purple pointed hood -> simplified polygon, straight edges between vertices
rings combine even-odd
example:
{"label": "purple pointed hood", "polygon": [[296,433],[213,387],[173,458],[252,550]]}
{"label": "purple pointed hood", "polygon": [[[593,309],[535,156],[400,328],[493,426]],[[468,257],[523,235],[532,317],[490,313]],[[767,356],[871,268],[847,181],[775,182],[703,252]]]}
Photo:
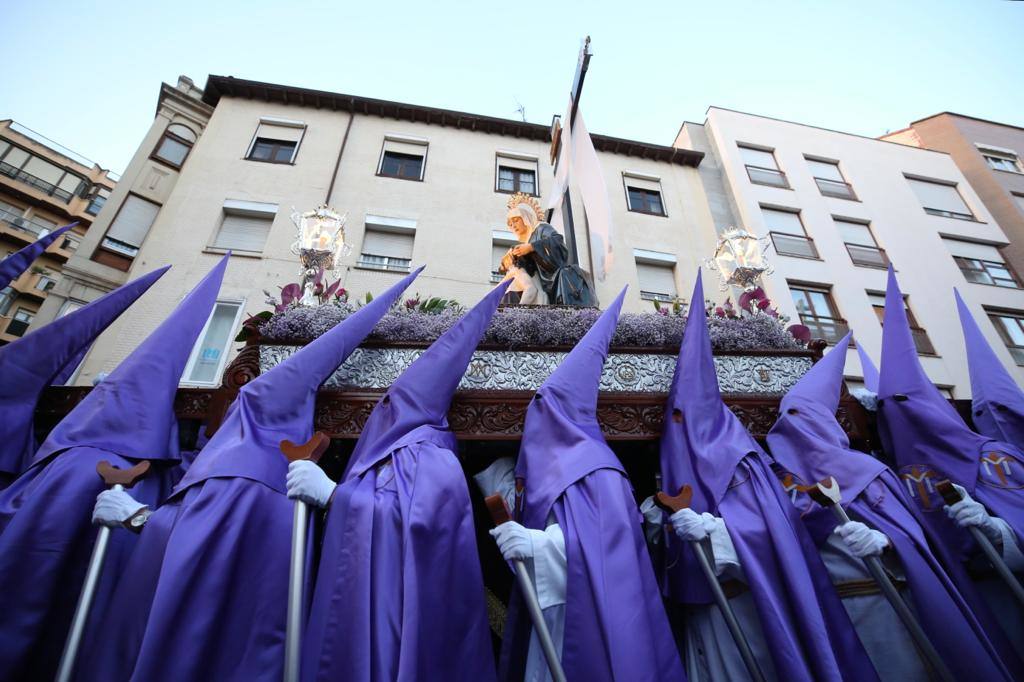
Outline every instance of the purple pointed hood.
{"label": "purple pointed hood", "polygon": [[976,478],[980,449],[989,439],[971,431],[959,415],[929,379],[922,368],[908,323],[903,298],[893,270],[890,265],[886,297],[879,388],[879,431],[884,447],[896,460],[898,467],[929,466],[971,489]]}
{"label": "purple pointed hood", "polygon": [[1010,443],[1024,448],[1024,393],[991,348],[959,292],[954,289],[965,342],[972,389],[972,416],[976,429],[985,436]]}
{"label": "purple pointed hood", "polygon": [[38,464],[52,455],[76,446],[90,446],[129,458],[158,460],[179,458],[174,404],[179,382],[192,350],[214,307],[230,254],[228,254],[205,276],[158,327],[69,413],[51,432],[34,457],[33,464]]}
{"label": "purple pointed hood", "polygon": [[313,435],[315,401],[319,387],[343,364],[421,271],[421,267],[395,284],[337,325],[269,371],[243,387],[224,422],[196,459],[176,489],[175,494],[203,480],[215,477],[242,477],[260,482],[284,494],[287,463],[280,449],[280,442],[286,439],[298,444],[307,442]]}
{"label": "purple pointed hood", "polygon": [[59,228],[0,261],[0,289],[6,288],[12,281],[20,276],[52,243],[66,232],[78,224],[77,222]]}
{"label": "purple pointed hood", "polygon": [[704,299],[701,275],[699,269],[667,405],[661,444],[661,468],[667,484],[694,482],[694,508],[701,512],[715,509],[728,487],[737,464],[751,452],[764,452],[721,399],[703,303]]}
{"label": "purple pointed hood", "polygon": [[839,403],[846,356],[851,334],[847,334],[836,346],[810,369],[789,391],[781,400],[779,418],[766,437],[775,462],[808,484],[834,476],[839,483],[844,506],[855,499],[866,486],[887,468],[883,463],[867,454],[850,449],[847,435],[835,418]]}
{"label": "purple pointed hood", "polygon": [[621,464],[604,439],[596,414],[602,368],[613,336],[626,291],[625,287],[562,362],[537,391],[528,407],[515,477],[526,480],[523,523],[530,527],[543,527],[552,505],[569,486],[597,469],[612,468],[624,473]]}
{"label": "purple pointed hood", "polygon": [[865,388],[870,391],[877,394],[879,382],[879,373],[878,369],[862,345],[858,343],[857,350],[862,368],[862,372]]}
{"label": "purple pointed hood", "polygon": [[38,400],[43,391],[65,367],[74,363],[91,344],[101,333],[171,267],[166,266],[122,286],[85,306],[54,321],[18,340],[0,348],[0,412],[5,416],[0,422],[0,473],[17,475],[29,466],[36,445],[33,432],[33,418]]}
{"label": "purple pointed hood", "polygon": [[510,282],[507,280],[498,285],[452,327],[439,338],[395,380],[374,408],[363,428],[342,480],[349,480],[360,476],[384,458],[414,430],[424,426],[447,432],[447,413],[454,393]]}

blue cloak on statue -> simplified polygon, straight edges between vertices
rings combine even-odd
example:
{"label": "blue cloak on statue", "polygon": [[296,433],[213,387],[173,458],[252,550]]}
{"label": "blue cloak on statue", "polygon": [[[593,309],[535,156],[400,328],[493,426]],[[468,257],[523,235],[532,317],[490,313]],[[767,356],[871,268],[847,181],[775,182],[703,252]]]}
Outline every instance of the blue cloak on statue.
{"label": "blue cloak on statue", "polygon": [[318,388],[353,352],[423,268],[409,275],[280,364],[243,387],[218,430],[201,451],[168,501],[149,518],[101,627],[102,643],[88,647],[79,679],[102,681],[129,680],[144,682],[203,680],[244,680],[248,682],[279,682],[283,675],[290,548],[294,502],[286,497],[285,483],[288,463],[279,447],[283,439],[302,445],[312,437],[314,408]]}
{"label": "blue cloak on statue", "polygon": [[[151,460],[151,470],[131,491],[132,496],[153,508],[168,495],[179,456],[177,424],[173,407],[179,381],[191,351],[214,306],[227,262],[226,255],[154,332],[54,428],[35,455],[31,466],[0,494],[0,656],[0,680],[40,680],[53,678],[82,584],[97,530],[90,520],[96,497],[105,487],[95,468],[104,459],[121,468],[129,468],[141,460]],[[126,531],[112,534],[93,608],[93,615],[110,601],[116,580],[122,572],[137,536]]]}

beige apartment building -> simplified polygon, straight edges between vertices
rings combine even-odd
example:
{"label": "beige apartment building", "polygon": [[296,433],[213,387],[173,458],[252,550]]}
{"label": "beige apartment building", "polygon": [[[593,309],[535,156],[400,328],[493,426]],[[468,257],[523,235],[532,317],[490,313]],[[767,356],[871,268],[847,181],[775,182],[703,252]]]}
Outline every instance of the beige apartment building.
{"label": "beige apartment building", "polygon": [[[775,271],[766,281],[766,291],[782,310],[811,328],[815,336],[835,341],[850,329],[877,364],[881,346],[881,328],[888,263],[894,264],[903,292],[923,365],[934,382],[956,398],[970,397],[970,387],[962,338],[952,290],[958,286],[996,351],[1023,383],[1024,341],[1001,333],[1001,329],[1024,316],[1024,292],[1020,278],[1007,269],[991,271],[1005,281],[982,280],[976,273],[976,259],[993,259],[1010,241],[991,211],[948,153],[713,107],[704,124],[684,123],[675,144],[708,153],[701,166],[710,203],[732,211],[737,222],[771,242],[769,257]],[[856,350],[847,357],[847,373],[854,382],[862,376]]]}
{"label": "beige apartment building", "polygon": [[[109,171],[14,121],[0,119],[0,259],[19,250],[59,227],[74,222],[79,224],[49,247],[27,271],[0,292],[0,346],[23,336],[40,317],[40,310],[60,281],[63,270],[115,186],[117,177]],[[68,302],[55,306],[49,319],[73,310],[77,305]]]}

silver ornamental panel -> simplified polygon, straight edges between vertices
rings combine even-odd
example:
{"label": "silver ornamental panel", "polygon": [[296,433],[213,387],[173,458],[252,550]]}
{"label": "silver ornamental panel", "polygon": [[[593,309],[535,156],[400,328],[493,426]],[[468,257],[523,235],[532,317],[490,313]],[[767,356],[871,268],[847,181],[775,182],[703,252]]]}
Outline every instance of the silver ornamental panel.
{"label": "silver ornamental panel", "polygon": [[[465,389],[536,390],[568,354],[564,352],[505,351],[487,350],[475,352],[458,388]],[[727,393],[776,395],[785,393],[813,365],[810,357],[792,356],[733,355],[714,357],[720,391]],[[324,384],[329,388],[385,389],[423,353],[424,349],[390,348],[358,348]],[[601,391],[668,392],[675,367],[676,355],[611,353],[604,365],[600,385]],[[297,351],[299,346],[260,346],[260,371],[265,373]]]}

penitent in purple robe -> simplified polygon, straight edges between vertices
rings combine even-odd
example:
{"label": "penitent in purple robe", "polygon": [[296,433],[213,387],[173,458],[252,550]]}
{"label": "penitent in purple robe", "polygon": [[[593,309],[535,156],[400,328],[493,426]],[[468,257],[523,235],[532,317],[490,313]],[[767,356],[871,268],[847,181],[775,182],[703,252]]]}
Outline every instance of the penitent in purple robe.
{"label": "penitent in purple robe", "polygon": [[[709,512],[723,519],[746,576],[775,673],[780,680],[877,680],[877,675],[836,592],[814,542],[772,470],[770,459],[721,399],[704,313],[702,285],[699,272],[668,403],[661,445],[661,468],[665,489],[673,492],[688,484],[693,488],[692,508],[698,513]],[[710,591],[689,547],[669,532],[666,536],[665,578],[667,595],[678,604],[710,603]],[[769,675],[772,666],[761,663],[762,670]],[[732,648],[732,642],[718,642],[719,647]]]}
{"label": "penitent in purple robe", "polygon": [[[888,467],[870,455],[851,449],[845,432],[835,419],[849,339],[849,333],[782,398],[779,419],[766,437],[776,463],[799,484],[811,484],[834,476],[842,493],[841,503],[853,518],[887,534],[905,574],[914,609],[926,633],[955,676],[961,679],[1014,679],[999,655],[1011,650],[961,565],[954,563],[926,525],[917,507],[908,497],[897,476]],[[889,678],[910,679],[911,671],[921,665],[913,644],[893,631],[893,627],[903,634],[904,627],[881,595],[866,606],[885,613],[864,614],[863,626],[883,631],[870,633],[870,641],[877,644],[871,653],[882,660],[878,670],[887,670]],[[832,513],[799,494],[798,506],[805,509],[804,519],[822,546],[837,524]],[[1011,653],[1008,664],[1020,666]]]}
{"label": "penitent in purple robe", "polygon": [[18,278],[49,246],[66,232],[78,224],[76,222],[66,226],[60,227],[0,261],[0,290],[6,288],[13,280]]}
{"label": "penitent in purple robe", "polygon": [[440,680],[473,682],[493,680],[495,673],[472,512],[465,476],[454,452],[457,445],[446,420],[451,399],[509,283],[498,285],[395,380],[370,415],[328,509],[316,585],[302,655],[302,680],[323,682]]}
{"label": "penitent in purple robe", "polygon": [[1024,393],[988,343],[959,293],[955,289],[955,294],[964,337],[971,380],[972,402],[972,417],[976,430],[984,436],[1011,444],[1019,448],[1024,448]]}
{"label": "penitent in purple robe", "polygon": [[81,355],[100,334],[158,280],[170,266],[166,266],[126,284],[83,307],[60,318],[20,339],[0,348],[0,421],[0,491],[28,467],[37,448],[34,432],[34,415],[37,403],[44,389],[57,382],[56,377],[69,367],[72,372],[77,366]]}
{"label": "penitent in purple robe", "polygon": [[312,437],[314,408],[318,387],[348,358],[423,268],[402,279],[368,304],[281,363],[243,387],[219,429],[195,459],[167,502],[150,517],[118,587],[120,591],[100,628],[104,638],[82,665],[81,679],[185,682],[192,680],[244,680],[248,682],[279,682],[283,675],[290,548],[294,502],[286,497],[285,482],[288,464],[279,447],[283,439],[302,445]]}
{"label": "penitent in purple robe", "polygon": [[[642,520],[626,473],[604,438],[596,416],[599,382],[624,296],[623,291],[538,390],[528,409],[515,477],[524,484],[520,522],[528,528],[545,529],[552,514],[564,535],[567,569],[564,635],[560,657],[567,679],[592,681],[629,680],[642,681],[686,679],[660,595],[642,531]],[[532,625],[518,590],[511,601],[502,650],[501,675],[504,680],[522,680]]]}
{"label": "penitent in purple robe", "polygon": [[[32,465],[0,495],[0,680],[51,679],[56,669],[97,533],[90,519],[97,496],[105,487],[95,468],[104,459],[121,468],[131,467],[140,460],[151,460],[152,470],[130,491],[133,497],[153,508],[170,492],[170,480],[179,458],[177,427],[173,406],[179,380],[192,348],[213,309],[227,262],[226,256],[128,357],[51,431],[33,459]],[[127,531],[112,534],[89,625],[96,626],[96,616],[110,600],[114,584],[122,572],[137,536]]]}

